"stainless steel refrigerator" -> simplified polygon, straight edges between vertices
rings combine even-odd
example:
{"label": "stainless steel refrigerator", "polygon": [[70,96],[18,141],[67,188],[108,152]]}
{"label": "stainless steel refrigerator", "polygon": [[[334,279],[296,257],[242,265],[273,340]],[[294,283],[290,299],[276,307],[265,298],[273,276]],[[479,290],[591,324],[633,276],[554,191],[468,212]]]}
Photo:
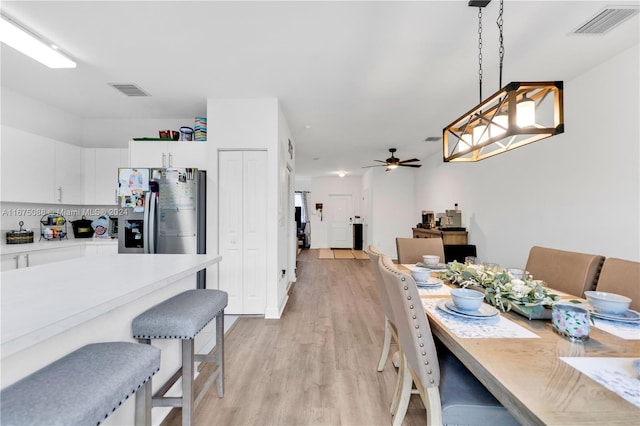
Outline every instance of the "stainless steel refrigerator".
{"label": "stainless steel refrigerator", "polygon": [[[118,173],[118,201],[120,212],[118,223],[118,239],[119,253],[197,254],[206,254],[206,171],[190,168],[119,168]],[[204,288],[204,271],[200,272],[198,282],[198,288]]]}

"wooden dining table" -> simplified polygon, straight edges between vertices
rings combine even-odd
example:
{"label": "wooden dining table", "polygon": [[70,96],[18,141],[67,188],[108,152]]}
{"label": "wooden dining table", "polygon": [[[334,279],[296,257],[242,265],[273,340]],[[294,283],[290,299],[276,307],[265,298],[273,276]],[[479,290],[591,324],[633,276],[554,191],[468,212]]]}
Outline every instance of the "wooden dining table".
{"label": "wooden dining table", "polygon": [[[434,335],[459,359],[512,414],[522,425],[640,425],[640,408],[626,400],[561,359],[561,357],[595,357],[640,358],[640,340],[624,339],[592,326],[587,342],[572,342],[554,332],[550,320],[530,320],[513,312],[500,312],[502,316],[535,334],[538,338],[480,338],[458,337],[435,312],[425,309]],[[423,299],[450,297],[446,295],[432,295],[421,293]],[[640,390],[640,379],[637,378],[637,390]],[[400,266],[407,273],[407,267]]]}

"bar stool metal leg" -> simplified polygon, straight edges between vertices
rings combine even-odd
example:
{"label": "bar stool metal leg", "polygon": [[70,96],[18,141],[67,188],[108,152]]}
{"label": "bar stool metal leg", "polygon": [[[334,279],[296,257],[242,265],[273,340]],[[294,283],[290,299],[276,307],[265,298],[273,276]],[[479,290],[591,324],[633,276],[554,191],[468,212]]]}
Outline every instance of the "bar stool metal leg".
{"label": "bar stool metal leg", "polygon": [[224,310],[217,315],[216,320],[216,348],[215,361],[217,365],[219,370],[217,380],[217,391],[219,398],[222,398],[224,394]]}
{"label": "bar stool metal leg", "polygon": [[193,382],[194,376],[194,339],[182,340],[182,421],[182,426],[191,426],[193,417],[194,407]]}

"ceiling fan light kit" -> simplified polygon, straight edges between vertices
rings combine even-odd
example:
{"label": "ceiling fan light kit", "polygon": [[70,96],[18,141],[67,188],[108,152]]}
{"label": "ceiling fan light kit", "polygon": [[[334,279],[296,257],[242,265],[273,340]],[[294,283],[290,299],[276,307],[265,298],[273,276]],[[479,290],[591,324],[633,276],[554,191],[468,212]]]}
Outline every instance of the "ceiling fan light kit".
{"label": "ceiling fan light kit", "polygon": [[[525,82],[511,82],[483,101],[482,96],[482,20],[482,7],[488,5],[489,1],[470,1],[469,6],[479,8],[479,64],[480,103],[443,129],[443,162],[475,162],[564,132],[563,81]],[[500,31],[500,87],[502,78],[502,64],[504,53],[502,29],[503,0],[501,0],[499,17],[497,21]]]}
{"label": "ceiling fan light kit", "polygon": [[406,164],[409,163],[420,161],[420,160],[416,158],[405,160],[401,160],[394,156],[394,153],[398,150],[395,148],[390,148],[389,151],[391,153],[391,157],[390,157],[385,160],[373,160],[385,164],[377,165],[365,166],[362,168],[378,167],[382,167],[386,166],[385,171],[389,171],[394,169],[398,167],[407,167],[418,168],[422,166],[418,164]]}

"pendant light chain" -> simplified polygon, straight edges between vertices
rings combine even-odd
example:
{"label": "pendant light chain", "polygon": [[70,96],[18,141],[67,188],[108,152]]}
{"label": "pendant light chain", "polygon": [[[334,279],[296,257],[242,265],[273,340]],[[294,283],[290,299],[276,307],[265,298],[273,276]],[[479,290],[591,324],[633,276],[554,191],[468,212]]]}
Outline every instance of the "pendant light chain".
{"label": "pendant light chain", "polygon": [[478,57],[479,65],[479,69],[478,73],[479,79],[479,98],[482,103],[482,82],[483,78],[482,59],[482,7],[478,7],[478,22],[479,20],[478,29],[478,45],[479,53]]}
{"label": "pendant light chain", "polygon": [[503,25],[503,0],[500,0],[500,5],[498,18],[496,22],[498,26],[499,30],[499,40],[500,44],[499,51],[499,84],[498,88],[501,89],[502,87],[502,77],[504,53],[504,48]]}

